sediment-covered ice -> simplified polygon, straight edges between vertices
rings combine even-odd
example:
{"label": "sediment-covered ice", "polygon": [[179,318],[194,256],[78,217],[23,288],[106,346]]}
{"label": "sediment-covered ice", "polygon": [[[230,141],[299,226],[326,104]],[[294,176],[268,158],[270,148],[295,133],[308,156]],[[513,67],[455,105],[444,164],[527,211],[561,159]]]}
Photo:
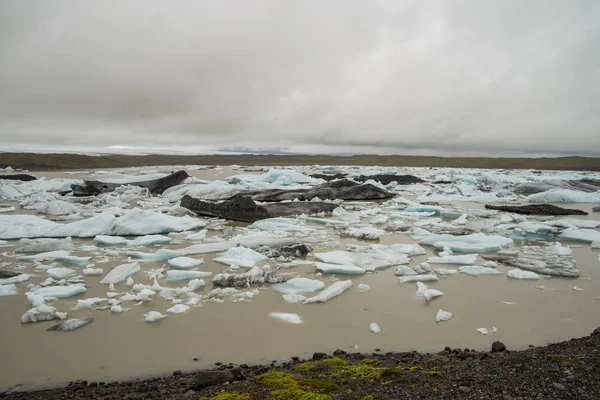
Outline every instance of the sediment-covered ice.
{"label": "sediment-covered ice", "polygon": [[352,227],[343,232],[343,236],[351,237],[364,240],[378,240],[386,232],[377,228],[369,227],[363,227],[359,228]]}
{"label": "sediment-covered ice", "polygon": [[20,242],[28,243],[26,245],[19,249],[19,252],[24,253],[42,253],[55,251],[60,250],[73,251],[75,248],[70,238],[61,239],[45,238],[43,239],[35,239],[31,240],[27,239],[22,239]]}
{"label": "sediment-covered ice", "polygon": [[273,312],[269,313],[270,318],[274,318],[289,324],[301,324],[302,320],[298,314],[290,313]]}
{"label": "sediment-covered ice", "polygon": [[266,256],[255,251],[249,248],[241,246],[230,248],[223,256],[212,259],[217,262],[227,265],[233,265],[248,268],[252,267],[261,261],[266,259]]}
{"label": "sediment-covered ice", "polygon": [[227,240],[209,243],[198,244],[187,247],[180,250],[183,255],[203,254],[224,251],[238,246],[242,246],[253,249],[263,246],[268,246],[272,248],[277,248],[282,246],[289,245],[296,243],[297,239],[290,237],[282,237],[282,235],[270,232],[257,232],[244,235],[239,235]]}
{"label": "sediment-covered ice", "polygon": [[328,301],[335,297],[340,295],[349,289],[354,285],[350,279],[345,281],[338,281],[330,285],[317,295],[307,299],[304,302],[304,304],[317,303],[323,303]]}
{"label": "sediment-covered ice", "polygon": [[318,280],[311,279],[305,278],[293,278],[283,283],[274,284],[272,287],[273,289],[285,294],[299,294],[308,293],[323,289],[326,285],[324,283]]}
{"label": "sediment-covered ice", "polygon": [[275,267],[267,265],[265,266],[256,266],[243,273],[225,273],[217,274],[213,279],[213,283],[218,286],[225,287],[245,287],[254,284],[270,283],[274,284],[283,282],[287,280],[287,277],[278,275],[279,267]]}
{"label": "sediment-covered ice", "polygon": [[541,278],[536,273],[529,271],[525,271],[518,269],[514,269],[507,272],[507,277],[515,279],[530,280],[538,280]]}
{"label": "sediment-covered ice", "polygon": [[365,274],[366,270],[360,267],[352,265],[331,264],[329,263],[316,262],[315,265],[317,270],[323,273],[328,274],[337,274],[356,275]]}
{"label": "sediment-covered ice", "polygon": [[68,313],[58,312],[56,308],[45,304],[41,304],[28,310],[21,318],[21,323],[32,323],[44,321],[48,321],[58,319],[67,319]]}
{"label": "sediment-covered ice", "polygon": [[131,263],[125,264],[120,265],[111,270],[100,282],[102,284],[117,284],[124,281],[129,277],[140,271],[141,267],[136,261],[135,263]]}

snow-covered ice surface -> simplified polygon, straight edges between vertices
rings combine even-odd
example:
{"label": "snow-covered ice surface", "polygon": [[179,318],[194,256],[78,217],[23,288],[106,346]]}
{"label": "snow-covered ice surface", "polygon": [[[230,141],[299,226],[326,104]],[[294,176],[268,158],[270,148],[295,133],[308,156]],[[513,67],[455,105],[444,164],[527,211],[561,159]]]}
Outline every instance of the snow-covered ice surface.
{"label": "snow-covered ice surface", "polygon": [[[216,361],[252,363],[262,358],[279,359],[337,348],[434,349],[446,346],[488,349],[490,334],[514,348],[586,335],[597,326],[597,299],[600,295],[599,239],[600,213],[590,211],[600,203],[599,192],[573,190],[572,180],[600,179],[600,173],[561,171],[534,171],[342,166],[282,167],[229,167],[169,166],[120,171],[96,171],[90,178],[127,184],[112,192],[82,199],[71,196],[69,187],[91,173],[48,173],[46,178],[28,182],[0,181],[0,272],[0,298],[7,313],[2,331],[16,343],[0,345],[6,359],[36,359],[1,371],[7,386],[23,382],[46,382],[48,370],[54,371],[50,383],[79,379],[100,380],[205,367]],[[351,179],[361,175],[414,175],[426,181],[418,184],[385,186],[395,197],[379,201],[334,201],[338,207],[330,214],[267,219],[248,224],[195,216],[178,204],[185,194],[206,200],[222,200],[235,194],[267,189],[306,189],[325,181],[309,176],[315,173],[345,173]],[[585,210],[589,215],[566,217],[531,216],[484,209],[484,204],[528,204],[552,200],[562,207]],[[163,176],[180,168],[194,176],[158,196],[130,184]],[[48,334],[45,328],[66,319],[94,318],[94,324],[67,334]],[[306,255],[276,252],[281,246],[304,244],[315,250]],[[210,346],[203,347],[200,362],[192,362],[189,343],[204,343],[210,337]],[[487,337],[475,330],[486,325]],[[248,346],[248,332],[252,332],[253,346]],[[54,361],[65,360],[57,371]],[[503,276],[472,278],[482,274]]]}

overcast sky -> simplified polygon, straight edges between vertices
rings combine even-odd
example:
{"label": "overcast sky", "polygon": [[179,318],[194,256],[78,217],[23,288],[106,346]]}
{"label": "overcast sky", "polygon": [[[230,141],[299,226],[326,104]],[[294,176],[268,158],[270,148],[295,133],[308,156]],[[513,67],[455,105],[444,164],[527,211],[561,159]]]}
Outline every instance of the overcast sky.
{"label": "overcast sky", "polygon": [[548,153],[600,155],[600,1],[554,0],[414,0],[313,0],[75,1],[0,0],[0,147],[21,143],[39,146],[106,146],[187,147],[197,146],[301,149],[351,149],[355,152],[473,154]]}

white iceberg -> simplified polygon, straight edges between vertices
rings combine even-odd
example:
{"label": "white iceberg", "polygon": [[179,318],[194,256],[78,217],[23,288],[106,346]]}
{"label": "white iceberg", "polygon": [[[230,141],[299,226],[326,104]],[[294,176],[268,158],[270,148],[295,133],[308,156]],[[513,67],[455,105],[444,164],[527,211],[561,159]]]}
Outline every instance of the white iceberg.
{"label": "white iceberg", "polygon": [[328,301],[335,297],[340,295],[349,289],[354,285],[350,279],[345,281],[338,281],[329,286],[317,295],[307,299],[304,302],[304,304],[317,303],[323,303]]}
{"label": "white iceberg", "polygon": [[[44,299],[50,299],[55,298],[59,299],[66,298],[80,294],[86,292],[86,287],[79,285],[69,285],[67,286],[50,286],[37,289],[32,292],[35,295],[40,297]],[[29,296],[27,300],[30,300]]]}
{"label": "white iceberg", "polygon": [[370,286],[366,284],[362,283],[358,285],[357,288],[358,289],[360,293],[364,292],[370,289]]}
{"label": "white iceberg", "polygon": [[456,269],[448,269],[438,268],[440,269],[435,269],[434,272],[438,275],[443,276],[454,275],[458,273],[459,271]]}
{"label": "white iceberg", "polygon": [[190,240],[203,240],[206,238],[207,230],[205,229],[195,233],[187,235],[185,238],[185,239]]}
{"label": "white iceberg", "polygon": [[429,288],[429,287],[421,282],[417,282],[417,288],[416,297],[419,298],[425,298],[426,302],[436,297],[442,296],[444,294],[441,291]]}
{"label": "white iceberg", "polygon": [[435,275],[411,275],[407,276],[402,276],[397,278],[399,282],[399,283],[416,282],[421,282],[438,281],[438,277]]}
{"label": "white iceberg", "polygon": [[218,262],[222,264],[229,265],[235,265],[241,267],[250,268],[254,266],[261,261],[267,258],[267,257],[249,248],[241,246],[230,248],[223,256],[212,259],[213,261]]}
{"label": "white iceberg", "polygon": [[82,270],[83,275],[88,276],[98,276],[103,274],[104,270],[101,268],[86,268]]}
{"label": "white iceberg", "polygon": [[135,263],[123,264],[116,267],[109,272],[100,282],[102,284],[117,284],[124,281],[129,277],[140,271],[141,268],[138,262]]}
{"label": "white iceberg", "polygon": [[473,276],[484,275],[500,275],[504,273],[493,268],[478,266],[461,266],[459,269],[460,272],[469,275]]}
{"label": "white iceberg", "polygon": [[148,235],[137,237],[133,239],[128,239],[118,236],[114,236],[98,235],[93,239],[98,243],[106,246],[111,245],[134,246],[148,246],[162,244],[166,244],[170,242],[171,238],[161,235]]}
{"label": "white iceberg", "polygon": [[55,279],[62,279],[70,276],[74,274],[75,270],[68,268],[54,267],[56,268],[51,268],[47,270],[46,271],[47,275],[52,278]]}
{"label": "white iceberg", "polygon": [[336,264],[359,267],[364,270],[372,271],[389,267],[396,265],[406,264],[410,263],[410,257],[404,253],[398,253],[388,248],[375,248],[365,252],[352,252],[339,250],[322,253],[315,253],[314,255],[317,260],[327,264]]}
{"label": "white iceberg", "polygon": [[442,322],[450,320],[452,317],[452,313],[444,311],[440,309],[437,314],[436,317],[436,322]]}
{"label": "white iceberg", "polygon": [[369,329],[372,333],[377,334],[381,332],[381,328],[380,327],[377,323],[372,323],[369,325]]}
{"label": "white iceberg", "polygon": [[135,259],[143,261],[163,261],[179,257],[180,257],[184,254],[182,252],[173,250],[165,249],[161,249],[153,253],[149,253],[134,251],[127,252],[127,255]]}
{"label": "white iceberg", "polygon": [[160,313],[161,312],[155,311],[151,311],[149,312],[144,314],[144,321],[147,322],[154,322],[159,321],[167,317],[168,316]]}
{"label": "white iceberg", "polygon": [[182,256],[174,258],[168,260],[168,263],[171,268],[180,269],[188,269],[196,267],[203,264],[205,260],[192,258],[188,257]]}
{"label": "white iceberg", "polygon": [[286,302],[293,303],[302,303],[306,298],[306,297],[301,295],[295,294],[285,294],[284,293],[283,298]]}
{"label": "white iceberg", "polygon": [[529,271],[525,271],[518,269],[514,269],[507,272],[507,277],[509,278],[527,280],[538,280],[541,278],[536,273]]}
{"label": "white iceberg", "polygon": [[91,309],[93,305],[109,300],[107,298],[103,298],[95,297],[96,298],[91,298],[79,300],[77,300],[77,303],[73,310],[90,309]]}
{"label": "white iceberg", "polygon": [[476,254],[464,254],[462,255],[451,255],[440,257],[430,257],[427,261],[428,263],[439,264],[473,264],[476,262],[478,255]]}
{"label": "white iceberg", "polygon": [[560,238],[575,241],[585,242],[592,243],[600,240],[600,231],[591,229],[586,229],[570,228],[565,230],[557,236]]}
{"label": "white iceberg", "polygon": [[356,275],[365,274],[366,270],[362,268],[352,265],[346,265],[332,264],[317,262],[315,264],[317,270],[323,273],[330,274],[339,274]]}
{"label": "white iceberg", "polygon": [[7,284],[5,285],[0,285],[0,297],[3,297],[17,294],[17,288],[15,284]]}
{"label": "white iceberg", "polygon": [[0,279],[0,285],[5,285],[21,283],[29,280],[31,276],[29,274],[23,273],[9,278],[4,278]]}
{"label": "white iceberg", "polygon": [[271,312],[269,315],[271,317],[290,324],[301,324],[302,320],[298,314],[290,313]]}
{"label": "white iceberg", "polygon": [[176,305],[166,310],[166,311],[170,313],[174,313],[178,314],[179,313],[183,313],[189,310],[190,308],[190,306],[183,304],[176,304]]}
{"label": "white iceberg", "polygon": [[364,240],[378,240],[381,236],[385,234],[385,231],[376,228],[370,227],[363,227],[359,228],[351,227],[346,230],[343,234],[346,236]]}
{"label": "white iceberg", "polygon": [[323,289],[325,285],[322,281],[305,278],[293,278],[285,282],[272,285],[272,288],[282,293],[287,294],[300,294],[312,292]]}
{"label": "white iceberg", "polygon": [[310,232],[315,230],[312,228],[300,225],[289,219],[285,218],[271,218],[257,221],[247,227],[253,229],[257,229],[265,231],[273,231],[275,232],[279,231],[292,232]]}
{"label": "white iceberg", "polygon": [[196,279],[212,276],[212,272],[193,271],[169,270],[167,273],[167,281],[180,281]]}
{"label": "white iceberg", "polygon": [[39,262],[46,261],[56,261],[61,262],[65,264],[80,267],[86,266],[91,257],[79,257],[70,255],[69,251],[60,250],[54,251],[42,253],[34,255],[22,256],[18,258],[25,261]]}

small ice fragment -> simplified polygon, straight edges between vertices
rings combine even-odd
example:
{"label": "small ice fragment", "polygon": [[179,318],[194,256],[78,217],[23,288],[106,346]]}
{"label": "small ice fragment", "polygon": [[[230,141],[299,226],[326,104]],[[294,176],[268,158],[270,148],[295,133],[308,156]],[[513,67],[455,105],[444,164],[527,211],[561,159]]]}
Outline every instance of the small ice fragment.
{"label": "small ice fragment", "polygon": [[85,276],[96,276],[103,275],[101,274],[105,271],[101,268],[86,268],[82,270],[82,271]]}
{"label": "small ice fragment", "polygon": [[439,268],[434,270],[434,272],[438,275],[442,276],[453,275],[457,274],[459,271],[456,269],[449,269]]}
{"label": "small ice fragment", "polygon": [[504,304],[510,305],[514,305],[517,303],[508,301],[503,301]]}
{"label": "small ice fragment", "polygon": [[323,303],[328,301],[331,299],[340,295],[353,286],[352,280],[347,280],[345,281],[338,281],[329,286],[317,295],[307,299],[304,302],[304,304],[317,303]]}
{"label": "small ice fragment", "polygon": [[55,279],[62,279],[70,276],[74,274],[75,272],[73,269],[69,268],[55,267],[57,268],[51,268],[47,270],[46,271],[47,275],[52,278]]}
{"label": "small ice fragment", "polygon": [[293,278],[285,282],[272,285],[272,288],[282,293],[287,294],[300,294],[317,291],[324,288],[325,284],[318,280],[314,280],[306,278]]}
{"label": "small ice fragment", "polygon": [[145,314],[144,315],[144,321],[147,322],[155,322],[163,319],[167,317],[168,316],[160,313],[161,312],[155,311],[151,311]]}
{"label": "small ice fragment", "polygon": [[581,291],[585,290],[582,288],[577,287],[579,286],[574,286],[573,289],[575,291]]}
{"label": "small ice fragment", "polygon": [[509,278],[515,279],[530,280],[538,280],[541,278],[537,274],[531,271],[525,271],[518,269],[515,269],[508,271],[507,276]]}
{"label": "small ice fragment", "polygon": [[212,272],[193,271],[181,270],[168,270],[167,273],[167,281],[181,281],[195,279],[204,278],[212,275]]}
{"label": "small ice fragment", "polygon": [[485,328],[478,328],[477,331],[482,334],[485,335],[487,335],[488,334],[488,330]]}
{"label": "small ice fragment", "polygon": [[190,306],[183,304],[178,304],[166,310],[167,312],[172,313],[183,313],[189,310],[190,308]]}
{"label": "small ice fragment", "polygon": [[400,283],[415,282],[420,281],[418,282],[438,281],[438,277],[435,275],[411,275],[409,276],[402,276],[397,278],[399,282]]}
{"label": "small ice fragment", "polygon": [[119,303],[118,305],[114,305],[110,307],[111,312],[116,313],[122,313],[125,311],[130,310],[127,308],[123,308]]}
{"label": "small ice fragment", "polygon": [[546,288],[543,286],[536,286],[534,288],[539,290],[543,290]]}
{"label": "small ice fragment", "polygon": [[168,263],[171,268],[180,269],[188,269],[196,267],[204,263],[203,259],[196,259],[188,257],[182,256],[168,260]]}
{"label": "small ice fragment", "polygon": [[307,297],[297,294],[285,294],[284,293],[283,298],[286,302],[293,303],[299,303],[303,302],[306,298]]}
{"label": "small ice fragment", "polygon": [[290,313],[271,312],[269,315],[271,317],[290,324],[300,324],[303,322],[298,314]]}
{"label": "small ice fragment", "polygon": [[440,290],[431,289],[426,285],[421,282],[417,282],[417,288],[416,297],[421,298],[425,298],[427,302],[428,301],[436,297],[442,296],[444,292],[438,291]]}
{"label": "small ice fragment", "polygon": [[370,286],[366,284],[362,283],[358,285],[357,288],[358,289],[360,293],[364,292],[370,289]]}
{"label": "small ice fragment", "polygon": [[381,332],[381,328],[380,327],[377,323],[372,323],[369,325],[369,329],[372,333],[377,334]]}
{"label": "small ice fragment", "polygon": [[452,313],[444,311],[440,309],[439,309],[437,314],[436,317],[436,322],[441,322],[450,320],[452,317]]}
{"label": "small ice fragment", "polygon": [[499,330],[495,327],[492,328],[492,333],[495,333]]}

